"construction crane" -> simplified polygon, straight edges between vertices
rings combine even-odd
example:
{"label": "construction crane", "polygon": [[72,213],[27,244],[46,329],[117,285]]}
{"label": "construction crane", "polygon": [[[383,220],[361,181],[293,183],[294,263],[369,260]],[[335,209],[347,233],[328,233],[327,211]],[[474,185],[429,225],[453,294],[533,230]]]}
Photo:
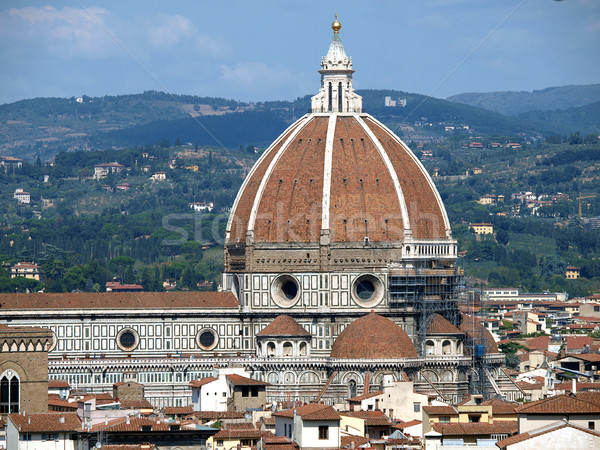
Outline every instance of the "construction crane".
{"label": "construction crane", "polygon": [[581,200],[583,199],[594,198],[597,196],[595,195],[585,196],[581,196],[581,193],[578,198],[579,202],[579,215],[580,221],[582,218],[582,207]]}

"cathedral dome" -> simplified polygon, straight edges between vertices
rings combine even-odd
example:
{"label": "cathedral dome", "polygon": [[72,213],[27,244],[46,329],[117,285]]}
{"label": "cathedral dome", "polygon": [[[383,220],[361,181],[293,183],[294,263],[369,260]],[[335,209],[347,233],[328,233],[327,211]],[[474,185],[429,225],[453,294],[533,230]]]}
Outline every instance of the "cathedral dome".
{"label": "cathedral dome", "polygon": [[331,358],[352,359],[405,358],[418,356],[411,339],[404,330],[391,320],[374,313],[371,313],[356,320],[347,326],[334,341],[331,352]]}
{"label": "cathedral dome", "polygon": [[484,346],[486,354],[495,354],[499,353],[497,345],[492,335],[485,326],[481,323],[479,319],[465,314],[461,314],[461,320],[460,329],[465,333],[467,338],[471,339],[476,342],[481,342]]}
{"label": "cathedral dome", "polygon": [[[451,229],[440,195],[425,168],[404,142],[375,118],[362,112],[362,98],[352,89],[352,60],[345,53],[339,35],[335,32],[328,52],[321,62],[322,89],[312,99],[312,112],[302,117],[279,136],[254,165],[243,184],[233,206],[226,232],[226,246],[278,244],[347,245],[351,243],[407,243],[414,240],[445,240],[451,238]],[[443,254],[454,249],[442,249]]]}

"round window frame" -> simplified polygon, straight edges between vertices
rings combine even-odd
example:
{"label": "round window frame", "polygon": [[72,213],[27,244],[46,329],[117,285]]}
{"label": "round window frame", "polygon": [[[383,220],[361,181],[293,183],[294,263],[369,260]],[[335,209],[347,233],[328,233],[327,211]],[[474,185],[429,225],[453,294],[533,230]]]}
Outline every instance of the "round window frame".
{"label": "round window frame", "polygon": [[[366,273],[358,276],[353,280],[351,287],[351,296],[353,301],[359,306],[365,308],[371,308],[378,305],[383,299],[385,290],[383,281],[380,278],[373,274]],[[369,280],[375,289],[370,299],[366,300],[362,299],[358,294],[357,287],[359,283],[365,280]]]}
{"label": "round window frame", "polygon": [[[219,336],[216,330],[210,327],[204,327],[197,332],[195,340],[198,347],[205,351],[209,351],[214,349],[218,346],[219,340]],[[202,344],[200,339],[202,335],[207,332],[212,334],[214,338],[213,342],[210,346],[206,346]]]}
{"label": "round window frame", "polygon": [[[284,308],[288,308],[294,306],[298,302],[301,297],[301,285],[297,278],[290,274],[281,274],[272,281],[270,290],[272,299],[277,306]],[[293,282],[297,289],[295,297],[291,299],[287,297],[283,291],[283,285],[288,282]]]}
{"label": "round window frame", "polygon": [[[129,352],[134,350],[138,347],[140,342],[140,338],[138,332],[134,329],[130,327],[125,327],[120,330],[117,334],[115,338],[116,344],[119,349],[123,351]],[[130,333],[135,337],[134,344],[131,346],[127,347],[122,344],[120,340],[121,336],[126,333]]]}
{"label": "round window frame", "polygon": [[47,351],[48,353],[56,349],[58,343],[58,339],[56,333],[52,330],[51,329],[52,337],[48,346]]}

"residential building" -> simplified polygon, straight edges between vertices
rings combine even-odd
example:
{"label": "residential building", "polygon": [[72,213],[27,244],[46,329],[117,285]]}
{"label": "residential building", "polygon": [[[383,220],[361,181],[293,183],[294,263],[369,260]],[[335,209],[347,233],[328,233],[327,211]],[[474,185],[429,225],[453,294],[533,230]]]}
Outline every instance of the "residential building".
{"label": "residential building", "polygon": [[471,222],[470,227],[477,235],[484,235],[493,234],[494,230],[493,229],[493,224],[489,223],[472,223]]}
{"label": "residential building", "polygon": [[31,414],[26,415],[16,414],[9,414],[6,426],[6,436],[7,450],[27,450],[31,449],[42,450],[54,450],[58,448],[65,450],[75,450],[79,447],[76,446],[77,441],[72,438],[73,432],[81,427],[81,423],[77,413],[41,413]]}
{"label": "residential building", "polygon": [[31,195],[30,193],[25,191],[21,188],[17,188],[13,194],[13,198],[17,199],[18,203],[23,204],[30,204],[31,202]]}
{"label": "residential building", "polygon": [[566,448],[581,449],[587,448],[592,449],[600,448],[600,433],[591,429],[582,427],[566,421],[562,421],[557,423],[541,427],[537,429],[511,436],[496,443],[497,447],[502,450],[528,450],[533,449],[556,450],[562,450]]}
{"label": "residential building", "polygon": [[221,368],[216,370],[213,376],[195,380],[190,383],[192,390],[192,403],[194,411],[245,411],[262,408],[266,403],[266,387],[268,383],[249,378],[248,373],[241,368]]}
{"label": "residential building", "polygon": [[486,194],[481,196],[478,202],[478,203],[482,205],[494,205],[497,203],[497,199],[496,195],[490,194]]}
{"label": "residential building", "polygon": [[43,282],[45,278],[41,267],[33,263],[27,262],[19,262],[11,267],[10,274],[11,278],[19,277],[23,277],[28,279],[32,279]]}
{"label": "residential building", "polygon": [[99,179],[106,177],[110,174],[120,173],[126,167],[116,162],[111,163],[104,163],[94,166],[94,179],[98,180]]}
{"label": "residential building", "polygon": [[166,179],[166,172],[160,171],[156,172],[149,178],[153,181],[165,181]]}
{"label": "residential building", "polygon": [[214,207],[214,203],[212,202],[191,202],[193,203],[189,203],[189,207],[195,211],[200,212],[204,211],[211,212],[213,212],[212,211]]}
{"label": "residential building", "polygon": [[332,406],[313,403],[306,405],[272,414],[276,419],[276,435],[289,437],[302,448],[340,449],[340,426],[341,416]]}
{"label": "residential building", "polygon": [[580,276],[580,272],[581,272],[580,268],[575,266],[569,265],[566,269],[565,275],[566,279],[578,279]]}

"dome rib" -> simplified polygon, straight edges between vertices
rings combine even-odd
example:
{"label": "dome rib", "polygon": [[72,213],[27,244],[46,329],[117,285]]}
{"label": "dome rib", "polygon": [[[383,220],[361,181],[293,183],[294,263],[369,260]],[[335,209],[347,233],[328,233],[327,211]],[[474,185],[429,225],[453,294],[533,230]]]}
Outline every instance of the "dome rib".
{"label": "dome rib", "polygon": [[253,166],[249,173],[246,177],[235,199],[228,221],[226,232],[226,240],[231,242],[240,241],[245,242],[251,208],[254,202],[258,188],[266,170],[269,166],[273,158],[282,147],[291,133],[299,127],[302,119],[300,119],[288,127],[270,146],[261,156]]}
{"label": "dome rib", "polygon": [[401,210],[404,233],[409,235],[412,234],[405,198],[399,182],[398,176],[389,158],[380,141],[376,137],[372,131],[360,116],[356,115],[356,118],[358,122],[373,142],[384,162],[389,174],[392,179]]}
{"label": "dome rib", "polygon": [[[408,155],[416,165],[417,165],[428,184],[431,191],[433,192],[438,208],[441,212],[442,217],[445,229],[445,237],[451,238],[451,228],[448,216],[439,193],[427,171],[419,159],[411,151],[407,151]],[[395,143],[404,149],[408,149],[408,146],[386,126],[372,116],[367,116],[368,120],[383,130],[389,136],[391,136]]]}
{"label": "dome rib", "polygon": [[417,353],[412,341],[406,332],[391,320],[374,313],[370,313],[347,325],[335,340],[330,353],[331,358],[348,359],[395,359],[417,357]]}
{"label": "dome rib", "polygon": [[323,186],[322,216],[321,225],[321,231],[329,231],[330,227],[329,219],[330,215],[331,185],[332,164],[333,144],[337,119],[337,114],[332,114],[329,119],[325,150]]}
{"label": "dome rib", "polygon": [[261,183],[255,195],[253,204],[248,223],[248,231],[254,231],[254,227],[256,220],[257,212],[266,186],[277,163],[283,154],[289,147],[291,143],[294,139],[312,119],[312,115],[308,115],[301,119],[298,126],[290,135],[279,149],[271,161],[261,181]]}

